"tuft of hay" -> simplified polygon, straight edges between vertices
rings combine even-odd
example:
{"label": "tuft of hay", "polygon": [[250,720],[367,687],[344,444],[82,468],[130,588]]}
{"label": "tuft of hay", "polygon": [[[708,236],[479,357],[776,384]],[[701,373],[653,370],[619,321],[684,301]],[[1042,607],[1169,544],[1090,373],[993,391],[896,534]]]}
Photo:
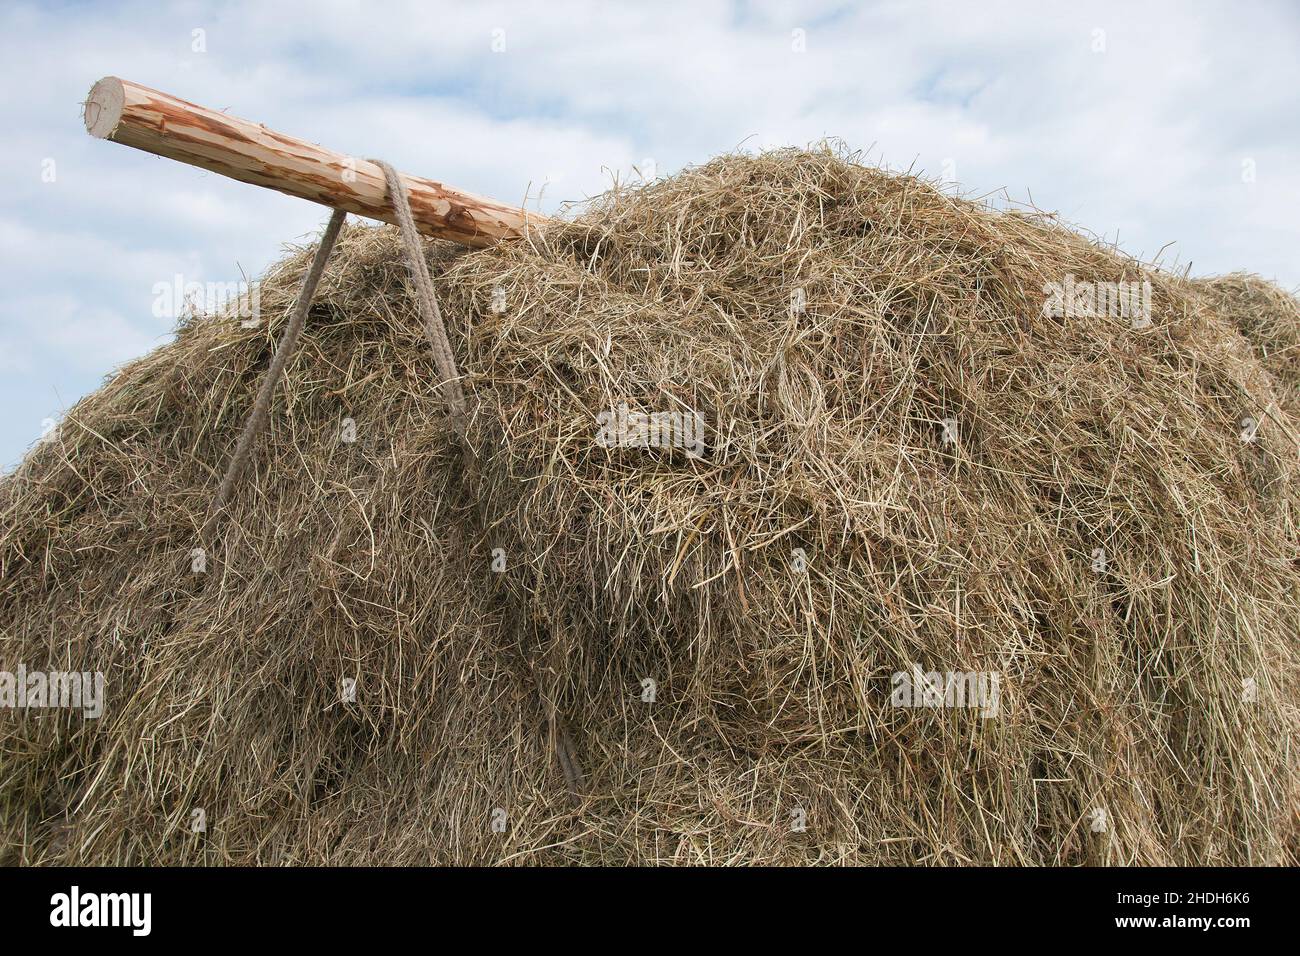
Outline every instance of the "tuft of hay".
{"label": "tuft of hay", "polygon": [[[262,282],[262,328],[218,316],[185,322],[173,342],[118,371],[0,484],[0,667],[104,672],[104,716],[50,709],[0,712],[0,860],[33,864],[541,863],[1266,864],[1296,862],[1300,556],[1297,552],[1296,300],[1257,279],[1191,280],[1146,266],[1035,214],[1000,213],[823,148],[723,158],[639,190],[614,192],[534,240],[468,253],[432,242],[428,251],[474,413],[469,435],[479,466],[467,471],[445,415],[393,230],[351,226],[339,244],[249,470],[210,549],[196,556],[198,528],[288,313],[309,252],[292,254]],[[610,447],[596,439],[616,409],[702,418],[706,447]],[[1149,313],[1044,308],[1066,278],[1080,284],[1148,283]],[[985,706],[899,706],[898,687],[917,672],[965,675]],[[554,753],[566,726],[585,771],[585,797],[571,806]]]}
{"label": "tuft of hay", "polygon": [[1288,410],[1293,417],[1300,415],[1300,301],[1272,283],[1247,273],[1235,273],[1230,275],[1195,281],[1194,285],[1203,292],[1215,312],[1229,319],[1250,342],[1257,358],[1279,383],[1279,398],[1288,404]]}

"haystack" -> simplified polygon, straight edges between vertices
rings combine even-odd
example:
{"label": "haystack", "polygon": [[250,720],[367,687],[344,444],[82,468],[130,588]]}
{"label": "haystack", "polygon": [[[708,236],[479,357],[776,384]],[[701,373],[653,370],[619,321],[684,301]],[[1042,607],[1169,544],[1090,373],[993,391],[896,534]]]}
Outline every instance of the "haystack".
{"label": "haystack", "polygon": [[[263,279],[259,328],[219,314],[185,321],[172,342],[123,368],[79,404],[0,486],[0,666],[104,673],[103,716],[47,708],[0,712],[0,855],[6,863],[211,864],[1273,864],[1294,862],[1298,777],[1297,300],[1258,279],[1193,280],[1145,265],[1037,214],[999,212],[822,148],[726,157],[641,189],[613,192],[531,239],[470,252],[434,241],[427,248],[472,410],[470,468],[449,426],[393,229],[351,226],[337,248],[245,479],[209,548],[197,553],[199,529],[302,277],[310,250],[293,253]],[[617,411],[699,416],[704,449],[597,440]],[[1147,311],[1054,308],[1050,299],[1067,280],[1075,288],[1145,288]],[[900,702],[899,683],[927,674],[979,675],[980,706],[927,690]],[[571,800],[554,750],[566,733],[584,770],[580,795]]]}

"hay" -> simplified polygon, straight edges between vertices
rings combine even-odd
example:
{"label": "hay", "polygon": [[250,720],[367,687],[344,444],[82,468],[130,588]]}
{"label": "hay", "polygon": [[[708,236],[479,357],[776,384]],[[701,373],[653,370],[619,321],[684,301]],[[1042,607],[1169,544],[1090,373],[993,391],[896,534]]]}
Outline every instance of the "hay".
{"label": "hay", "polygon": [[1256,276],[1242,273],[1235,274],[1197,281],[1193,284],[1209,299],[1211,309],[1230,320],[1250,342],[1257,358],[1279,382],[1279,399],[1288,403],[1288,410],[1293,417],[1300,415],[1300,301],[1276,286]]}
{"label": "hay", "polygon": [[[1256,280],[1193,281],[1144,266],[1035,214],[998,213],[827,148],[724,158],[640,190],[614,192],[536,240],[468,254],[431,243],[431,262],[474,413],[469,434],[482,468],[464,473],[392,230],[352,226],[341,240],[253,461],[203,573],[191,572],[198,527],[286,318],[309,251],[290,256],[262,284],[263,328],[216,316],[183,324],[174,342],[123,368],[32,452],[2,487],[0,666],[105,671],[108,686],[101,720],[57,710],[0,713],[0,857],[22,863],[559,863],[1258,864],[1294,862],[1300,573],[1296,544],[1295,300]],[[707,449],[601,447],[597,415],[621,404],[646,412],[698,411],[707,425]],[[997,715],[966,707],[893,707],[894,673],[920,669],[998,675]],[[1044,315],[1045,290],[1068,275],[1080,282],[1151,282],[1150,326],[1113,316]],[[584,804],[569,805],[544,700],[570,727],[588,777]]]}

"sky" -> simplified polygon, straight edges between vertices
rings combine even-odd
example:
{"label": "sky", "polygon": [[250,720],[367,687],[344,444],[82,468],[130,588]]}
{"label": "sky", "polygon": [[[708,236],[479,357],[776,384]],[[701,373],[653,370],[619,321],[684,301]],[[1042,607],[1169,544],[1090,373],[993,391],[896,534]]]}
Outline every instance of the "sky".
{"label": "sky", "polygon": [[877,163],[941,179],[961,194],[1035,204],[1141,258],[1203,275],[1250,270],[1295,291],[1300,283],[1300,4],[1283,2],[1069,3],[876,3],[482,2],[23,3],[7,0],[0,13],[0,277],[10,291],[0,302],[0,468],[12,468],[64,412],[119,365],[168,341],[175,321],[159,303],[159,284],[253,280],[291,244],[308,241],[328,217],[325,208],[87,136],[80,105],[97,78],[116,75],[353,155],[383,157],[402,170],[549,212],[641,174],[667,175],[721,153],[840,139]]}

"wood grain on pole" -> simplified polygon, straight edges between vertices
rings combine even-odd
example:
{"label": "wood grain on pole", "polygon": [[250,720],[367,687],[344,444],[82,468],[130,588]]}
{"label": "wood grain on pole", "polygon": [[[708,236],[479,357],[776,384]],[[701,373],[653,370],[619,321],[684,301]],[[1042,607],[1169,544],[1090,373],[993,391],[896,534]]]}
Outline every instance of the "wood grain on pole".
{"label": "wood grain on pole", "polygon": [[[110,75],[94,85],[85,104],[84,121],[90,134],[208,170],[239,180],[385,222],[396,221],[381,168],[366,160],[337,152]],[[402,174],[418,229],[425,234],[477,248],[524,235],[528,227],[546,223],[546,217],[456,189],[429,179]]]}

